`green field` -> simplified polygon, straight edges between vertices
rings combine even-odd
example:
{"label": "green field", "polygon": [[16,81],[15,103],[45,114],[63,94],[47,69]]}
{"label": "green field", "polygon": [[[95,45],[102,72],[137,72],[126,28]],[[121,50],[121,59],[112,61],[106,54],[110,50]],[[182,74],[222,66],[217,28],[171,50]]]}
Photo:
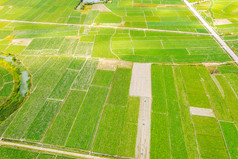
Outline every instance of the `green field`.
{"label": "green field", "polygon": [[[237,139],[237,128],[235,128],[237,125],[237,96],[235,100],[236,93],[232,91],[231,92],[232,86],[228,84],[232,81],[225,76],[231,76],[237,74],[232,72],[219,72],[214,75],[209,73],[209,67],[205,67],[201,65],[193,66],[174,66],[152,65],[152,91],[153,95],[152,112],[152,121],[151,158],[166,158],[170,156],[177,158],[196,158],[199,156],[203,158],[229,158],[230,154],[234,159],[238,152],[233,148],[238,146],[235,143]],[[214,111],[215,117],[208,117],[193,115],[189,112],[190,107],[209,108]],[[217,68],[220,70],[224,70],[229,66],[222,66]],[[231,141],[228,134],[234,132],[230,137],[235,141]],[[238,81],[237,75],[233,80]],[[227,147],[230,150],[228,155]],[[219,82],[217,84],[215,79]]]}
{"label": "green field", "polygon": [[[207,62],[211,61],[218,62],[230,61],[230,59],[211,36],[207,35],[195,35],[179,33],[169,33],[161,32],[124,29],[103,28],[91,27],[93,28],[70,26],[54,26],[34,24],[11,23],[2,29],[7,31],[7,27],[11,27],[15,29],[5,36],[5,39],[15,36],[14,40],[29,40],[29,45],[27,46],[11,44],[10,40],[4,40],[0,41],[0,51],[9,52],[9,49],[14,49],[14,51],[10,51],[12,54],[19,55],[52,56],[83,57],[92,57],[103,58],[118,59],[135,62],[174,63],[172,62],[179,63],[187,62],[191,63],[196,62]],[[32,29],[24,29],[28,27]],[[47,29],[43,29],[46,27],[50,27]]]}
{"label": "green field", "polygon": [[[238,28],[237,30],[238,24],[238,9],[237,11],[238,6],[238,2],[235,0],[226,1],[222,0],[215,0],[210,3],[203,3],[196,5],[195,6],[197,10],[200,10],[201,14],[205,17],[210,24],[214,26],[214,27],[218,32],[224,39],[233,50],[237,53],[238,53]],[[217,23],[214,20],[219,19],[224,20]]]}
{"label": "green field", "polygon": [[0,68],[0,74],[1,72],[0,77],[0,99],[1,103],[0,101],[1,105],[0,103],[1,106],[11,94],[13,90],[13,84],[14,86],[13,79],[13,78],[11,74],[5,69],[1,67]]}
{"label": "green field", "polygon": [[[182,0],[114,0],[98,4],[84,4],[77,0],[0,0],[0,62],[19,63],[22,67],[14,71],[19,74],[25,69],[31,77],[24,86],[24,75],[16,79],[14,73],[0,65],[0,103],[0,159],[17,159],[21,158],[34,159],[69,159],[74,157],[55,154],[42,149],[24,148],[16,146],[17,143],[32,146],[50,148],[87,155],[87,158],[101,157],[110,158],[145,158],[145,154],[151,159],[177,158],[182,159],[236,159],[238,154],[238,67],[234,61],[189,9]],[[199,12],[229,45],[236,53],[238,48],[238,3],[234,0],[229,1],[219,0],[210,1],[201,3],[197,0],[189,0],[198,3],[193,5]],[[13,92],[19,96],[21,87],[29,88],[20,103],[14,103],[11,93]],[[5,102],[15,106],[10,110],[1,111],[1,107],[5,108]],[[133,89],[139,94],[146,93],[144,86],[148,87],[148,95],[133,95]],[[145,63],[151,70],[144,71],[142,67]],[[3,140],[14,145],[2,145]],[[23,86],[17,87],[22,82]],[[12,60],[8,61],[10,56]]]}
{"label": "green field", "polygon": [[[65,156],[56,154],[46,153],[42,153],[35,151],[31,151],[23,149],[14,148],[4,147],[0,147],[1,153],[0,151],[1,158],[8,158],[15,159],[19,158],[26,159],[57,159],[76,159],[73,157],[69,156]],[[79,158],[82,159],[84,158]]]}

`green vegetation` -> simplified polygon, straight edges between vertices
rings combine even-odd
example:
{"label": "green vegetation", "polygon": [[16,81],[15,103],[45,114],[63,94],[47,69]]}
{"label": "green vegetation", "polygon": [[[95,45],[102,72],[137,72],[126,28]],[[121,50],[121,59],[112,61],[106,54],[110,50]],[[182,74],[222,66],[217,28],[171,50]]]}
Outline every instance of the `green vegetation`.
{"label": "green vegetation", "polygon": [[118,68],[115,74],[114,80],[112,84],[112,88],[108,99],[108,103],[111,104],[115,105],[124,106],[126,105],[129,93],[130,81],[131,74],[131,70],[130,69]]}
{"label": "green vegetation", "polygon": [[54,89],[50,96],[50,98],[59,99],[64,99],[64,98],[66,95],[76,76],[77,76],[78,72],[76,71],[67,70],[58,83]]}
{"label": "green vegetation", "polygon": [[96,70],[96,65],[97,67],[98,62],[94,60],[87,60],[85,64],[85,65],[82,70],[79,74],[73,83],[72,87],[73,89],[84,90],[88,90],[89,87],[93,78],[94,74]]}
{"label": "green vegetation", "polygon": [[68,139],[66,146],[68,147],[84,149],[88,150],[92,147],[91,146],[96,129],[102,110],[104,104],[109,90],[107,88],[103,88],[94,86],[91,86],[89,89],[84,102],[77,117],[74,125]]}
{"label": "green vegetation", "polygon": [[59,101],[46,101],[42,108],[34,120],[31,125],[28,129],[26,134],[24,136],[25,139],[33,140],[38,141],[42,138],[50,124],[58,110],[60,106],[61,102]]}
{"label": "green vegetation", "polygon": [[206,157],[225,158],[229,158],[224,141],[222,135],[221,130],[220,132],[219,126],[215,118],[207,117],[193,116],[193,121],[196,133],[197,140],[199,149],[199,154],[200,152],[201,157]]}
{"label": "green vegetation", "polygon": [[[138,132],[143,125],[138,125],[139,111],[142,115],[144,110],[140,110],[141,97],[129,96],[133,62],[140,63],[151,63],[152,101],[150,143],[150,159],[171,158],[187,158],[191,159],[204,158],[237,158],[238,118],[238,67],[181,0],[116,0],[97,5],[86,5],[81,9],[76,9],[80,0],[49,0],[45,1],[37,0],[0,0],[0,51],[14,58],[0,56],[0,121],[0,138],[5,141],[13,140],[24,144],[41,145],[60,149],[71,150],[75,152],[112,158],[138,158],[136,152]],[[215,0],[207,2],[202,2],[194,5],[235,52],[238,48],[237,11],[238,2],[234,1]],[[0,158],[41,158],[72,159],[72,157],[27,150],[0,146]],[[191,107],[202,110],[200,115],[193,113]],[[24,71],[29,73],[32,79],[25,81]],[[199,0],[190,0],[191,3]]]}
{"label": "green vegetation", "polygon": [[225,140],[227,144],[228,149],[230,154],[230,157],[235,159],[236,158],[238,153],[237,149],[238,145],[238,131],[236,127],[233,123],[225,122],[220,122],[221,127]]}
{"label": "green vegetation", "polygon": [[[165,158],[171,156],[171,155],[175,157],[182,158],[187,158],[187,152],[184,139],[184,132],[182,126],[180,113],[180,109],[178,103],[172,68],[171,66],[164,66],[152,65],[152,88],[153,100],[154,98],[152,105],[152,117],[151,136],[152,134],[151,143],[151,158]],[[158,93],[161,93],[162,96],[159,96]],[[163,115],[168,113],[168,116]],[[164,146],[161,145],[163,142]],[[152,139],[156,138],[156,140]]]}
{"label": "green vegetation", "polygon": [[0,153],[2,158],[16,158],[29,159],[33,159],[37,157],[38,153],[36,152],[31,152],[29,151],[16,149],[4,147],[1,146],[0,149],[1,150]]}
{"label": "green vegetation", "polygon": [[[22,149],[14,147],[14,148],[7,147],[1,146],[0,149],[1,150],[0,152],[1,158],[5,158],[18,159],[18,158],[25,159],[37,159],[35,158],[42,159],[55,159],[53,158],[60,159],[74,159],[74,157],[65,156],[56,154],[41,153],[34,151]],[[82,159],[84,158],[79,158]]]}
{"label": "green vegetation", "polygon": [[92,82],[93,85],[99,86],[110,87],[110,85],[114,75],[114,71],[102,70],[97,70],[94,76],[94,78]]}
{"label": "green vegetation", "polygon": [[[184,158],[198,158],[199,156],[202,158],[220,158],[228,158],[236,154],[235,147],[237,147],[235,143],[237,131],[237,101],[236,92],[232,90],[232,86],[236,86],[238,80],[236,71],[237,67],[233,65],[222,65],[217,68],[226,74],[218,73],[213,75],[215,67],[196,65],[184,65],[176,66],[152,65],[152,95],[153,100],[152,104],[151,147],[151,158],[167,158],[180,155]],[[211,117],[191,115],[189,111],[190,107],[207,108],[212,109],[217,118]],[[228,146],[229,154],[227,150],[226,145]],[[221,120],[219,123],[216,119]],[[173,145],[177,145],[174,149]],[[233,68],[230,71],[229,67]]]}
{"label": "green vegetation", "polygon": [[[1,54],[0,63],[0,114],[1,112],[0,120],[0,124],[5,120],[16,110],[20,107],[26,96],[29,88],[30,88],[30,84],[29,77],[26,77],[26,80],[24,81],[23,73],[21,72],[25,71],[25,69],[18,60],[13,57],[9,55],[3,54]],[[25,84],[25,88],[23,88],[24,83]],[[28,76],[28,72],[26,75]]]}
{"label": "green vegetation", "polygon": [[85,92],[71,90],[67,98],[55,120],[53,124],[48,131],[44,140],[44,143],[47,143],[57,145],[65,145],[65,143],[69,133],[69,131],[72,125],[83,100],[84,96],[85,96]]}
{"label": "green vegetation", "polygon": [[214,27],[218,32],[226,41],[231,48],[237,53],[238,53],[238,28],[237,30],[238,23],[237,18],[238,12],[237,7],[238,9],[238,2],[235,0],[226,1],[220,0],[214,0],[211,2],[201,3],[195,6],[201,13],[210,24],[214,26]]}

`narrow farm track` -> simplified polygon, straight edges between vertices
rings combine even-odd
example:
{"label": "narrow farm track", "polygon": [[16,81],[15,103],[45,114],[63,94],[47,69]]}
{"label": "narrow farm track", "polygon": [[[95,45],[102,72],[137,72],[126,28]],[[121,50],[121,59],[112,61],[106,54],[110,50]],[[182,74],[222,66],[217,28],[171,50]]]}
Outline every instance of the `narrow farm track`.
{"label": "narrow farm track", "polygon": [[130,87],[130,96],[135,96],[140,97],[140,106],[139,111],[138,126],[137,131],[136,148],[135,153],[136,159],[149,159],[150,157],[150,146],[151,126],[151,101],[152,103],[151,97],[152,99],[151,90],[151,64],[135,63],[134,63],[132,71],[132,75]]}
{"label": "narrow farm track", "polygon": [[72,152],[56,149],[42,147],[38,146],[34,146],[25,144],[13,143],[12,142],[0,141],[0,145],[3,145],[13,147],[25,148],[27,149],[39,151],[46,152],[54,153],[58,154],[67,155],[75,157],[79,157],[91,159],[106,159],[106,158],[95,156],[83,154],[78,153],[74,152]]}
{"label": "narrow farm track", "polygon": [[42,22],[36,22],[26,21],[14,20],[0,19],[1,22],[7,22],[18,23],[35,24],[51,25],[66,26],[79,26],[86,27],[103,28],[119,29],[126,30],[124,29],[129,30],[146,31],[162,32],[171,33],[185,34],[198,35],[211,35],[207,33],[203,33],[187,32],[181,31],[165,30],[153,29],[137,28],[123,27],[107,26],[99,25],[95,25],[77,24],[58,23]]}
{"label": "narrow farm track", "polygon": [[233,51],[225,42],[215,31],[204,19],[197,11],[192,5],[192,4],[189,3],[188,0],[184,0],[185,3],[188,7],[193,13],[202,23],[212,35],[219,43],[222,47],[234,60],[238,65],[238,57]]}

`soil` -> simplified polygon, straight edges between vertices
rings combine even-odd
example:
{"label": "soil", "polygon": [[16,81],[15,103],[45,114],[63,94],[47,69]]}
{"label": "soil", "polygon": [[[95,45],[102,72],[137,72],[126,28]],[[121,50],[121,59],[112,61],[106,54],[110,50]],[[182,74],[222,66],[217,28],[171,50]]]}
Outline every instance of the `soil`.
{"label": "soil", "polygon": [[215,116],[212,109],[202,108],[194,107],[190,107],[190,113],[193,115],[203,116],[210,117],[215,117]]}

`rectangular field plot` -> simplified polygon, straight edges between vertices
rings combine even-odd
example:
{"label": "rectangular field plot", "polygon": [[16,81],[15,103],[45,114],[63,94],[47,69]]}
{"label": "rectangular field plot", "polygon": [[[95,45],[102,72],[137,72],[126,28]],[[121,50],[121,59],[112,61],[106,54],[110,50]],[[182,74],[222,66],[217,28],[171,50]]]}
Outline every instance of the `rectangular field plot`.
{"label": "rectangular field plot", "polygon": [[70,133],[66,145],[68,147],[82,149],[90,150],[95,132],[99,121],[100,115],[102,111],[104,103],[105,103],[106,99],[109,89],[100,87],[93,86],[89,88],[89,89],[82,106],[81,107],[79,113],[76,118],[76,120]]}
{"label": "rectangular field plot", "polygon": [[199,150],[201,157],[215,157],[215,158],[219,157],[224,158],[229,158],[222,134],[219,128],[219,126],[215,118],[207,117],[203,117],[193,116],[193,121],[196,133],[196,135],[198,143]]}
{"label": "rectangular field plot", "polygon": [[64,98],[66,95],[68,91],[68,90],[72,84],[74,80],[78,74],[80,72],[76,71],[67,70],[60,80],[57,85],[54,89],[50,96],[50,98],[56,99],[60,99],[60,100],[64,99]]}
{"label": "rectangular field plot", "polygon": [[83,101],[85,94],[85,92],[71,90],[66,100],[56,118],[52,125],[46,134],[46,135],[43,141],[45,143],[51,144],[64,146],[71,128],[81,104]]}
{"label": "rectangular field plot", "polygon": [[40,140],[43,136],[48,128],[50,124],[57,112],[61,104],[61,102],[59,101],[52,101],[48,100],[44,105],[27,131],[27,132],[24,136],[25,139],[35,141],[40,141]]}
{"label": "rectangular field plot", "polygon": [[124,106],[127,104],[128,97],[129,93],[130,84],[131,72],[133,72],[129,69],[122,68],[118,68],[115,74],[114,80],[112,86],[110,94],[108,98],[108,103],[110,104]]}
{"label": "rectangular field plot", "polygon": [[0,149],[1,158],[6,158],[17,159],[21,158],[34,159],[67,159],[75,159],[77,158],[62,155],[60,154],[49,153],[42,151],[29,150],[24,148],[10,147],[5,146],[1,146]]}
{"label": "rectangular field plot", "polygon": [[[237,93],[235,90],[231,91],[232,87],[236,88],[237,78],[237,73],[227,73],[223,74],[218,71],[216,75],[210,73],[214,72],[215,67],[211,66],[193,65],[167,66],[161,65],[152,65],[152,114],[151,137],[151,151],[150,158],[162,158],[182,156],[181,158],[213,158],[215,155],[215,158],[228,158],[236,153],[235,147],[237,147],[235,143],[230,140],[236,136],[230,135],[228,129],[233,132],[232,134],[237,135],[237,129]],[[229,81],[232,84],[228,85]]]}
{"label": "rectangular field plot", "polygon": [[0,149],[1,152],[0,153],[2,158],[36,158],[38,154],[37,152],[32,152],[24,150],[17,149],[5,147],[1,146]]}
{"label": "rectangular field plot", "polygon": [[[0,18],[3,19],[12,19],[29,21],[58,22],[66,22],[67,18],[64,17],[68,17],[74,9],[74,8],[78,3],[79,2],[73,0],[67,1],[61,0],[57,1],[57,2],[52,0],[48,1],[45,3],[40,2],[40,0],[35,0],[37,1],[32,2],[28,0],[24,2],[20,2],[9,0],[5,1],[1,4],[2,5],[4,9],[0,10]],[[24,9],[21,7],[24,6]]]}
{"label": "rectangular field plot", "polygon": [[110,85],[114,75],[114,71],[104,70],[100,70],[98,69],[95,74],[94,77],[93,82],[92,80],[92,85],[100,86],[109,87],[110,87]]}
{"label": "rectangular field plot", "polygon": [[230,154],[230,157],[235,159],[238,155],[238,149],[237,151],[238,145],[238,132],[237,128],[234,123],[226,122],[220,122],[220,124],[222,131],[223,134]]}
{"label": "rectangular field plot", "polygon": [[[118,68],[115,74],[108,100],[103,112],[101,121],[99,125],[98,131],[95,137],[95,141],[93,147],[93,151],[95,152],[128,157],[135,157],[135,149],[137,130],[137,126],[140,100],[136,97],[128,97],[131,72],[131,69]],[[118,100],[121,99],[121,101]]]}
{"label": "rectangular field plot", "polygon": [[89,87],[91,83],[93,78],[96,71],[96,66],[97,68],[98,61],[90,59],[86,61],[85,65],[82,70],[77,77],[74,82],[72,86],[72,89],[84,90],[88,90]]}

